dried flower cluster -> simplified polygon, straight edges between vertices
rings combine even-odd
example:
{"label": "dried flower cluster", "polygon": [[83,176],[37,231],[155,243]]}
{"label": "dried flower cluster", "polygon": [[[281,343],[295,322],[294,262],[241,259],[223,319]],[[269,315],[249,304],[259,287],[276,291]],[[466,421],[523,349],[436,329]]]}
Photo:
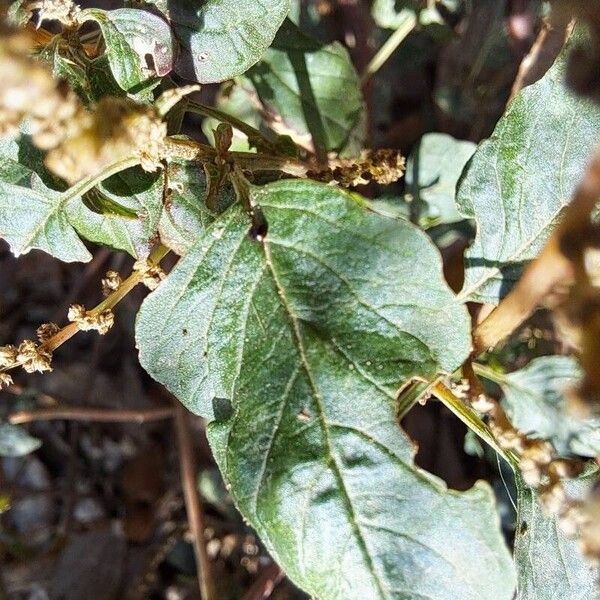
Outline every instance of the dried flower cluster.
{"label": "dried flower cluster", "polygon": [[118,272],[112,270],[108,270],[101,282],[103,294],[106,297],[117,290],[118,290],[122,283],[122,279]]}
{"label": "dried flower cluster", "polygon": [[65,82],[55,81],[49,68],[30,57],[32,45],[29,35],[24,31],[17,32],[5,28],[0,33],[0,73],[3,83],[0,93],[0,136],[18,136],[22,123],[27,122],[34,144],[47,152],[46,165],[51,171],[71,184],[100,171],[108,164],[129,158],[138,158],[143,169],[150,171],[157,170],[166,154],[167,125],[162,120],[158,110],[153,107],[140,105],[126,98],[103,98],[90,112],[84,108],[76,95]]}
{"label": "dried flower cluster", "polygon": [[24,9],[32,15],[33,11],[38,11],[37,21],[39,25],[47,20],[55,20],[59,21],[65,25],[70,27],[77,24],[77,17],[81,11],[80,7],[71,0],[31,0],[24,5]]}
{"label": "dried flower cluster", "polygon": [[151,264],[146,260],[137,260],[133,266],[133,270],[140,273],[143,277],[142,282],[146,287],[152,291],[156,289],[160,283],[164,280],[166,276],[163,270],[159,266]]}
{"label": "dried flower cluster", "polygon": [[155,171],[161,167],[161,162],[166,154],[167,125],[163,122],[154,108],[137,104],[129,99],[106,97],[99,102],[84,128],[49,153],[46,159],[47,166],[55,173],[70,183],[74,183],[84,177],[100,171],[106,165],[130,157],[138,157],[141,165],[146,171]]}
{"label": "dried flower cluster", "polygon": [[45,323],[40,325],[36,331],[36,334],[41,344],[46,342],[60,331],[59,326],[54,323]]}
{"label": "dried flower cluster", "polygon": [[[558,458],[552,445],[543,440],[529,438],[512,426],[499,403],[494,399],[481,392],[478,385],[472,385],[466,378],[459,383],[452,383],[451,388],[458,397],[469,401],[473,408],[487,417],[489,426],[498,444],[502,449],[516,453],[519,457],[519,465],[523,480],[527,486],[537,490],[540,502],[546,514],[558,517],[560,525],[566,535],[577,538],[582,551],[589,560],[600,565],[600,493],[594,495],[593,499],[577,500],[569,497],[564,489],[563,480],[577,477],[581,472],[583,467],[582,462]],[[477,389],[477,393],[468,394],[472,388]]]}
{"label": "dried flower cluster", "polygon": [[[28,373],[51,371],[52,352],[47,349],[42,345],[38,345],[32,340],[24,340],[18,347],[10,345],[0,347],[0,369],[5,370],[20,366]],[[12,378],[6,373],[2,372],[0,379],[0,388],[8,386],[12,383]]]}
{"label": "dried flower cluster", "polygon": [[384,185],[388,185],[397,181],[403,176],[405,169],[405,159],[397,150],[381,149],[377,150],[364,150],[359,157],[354,159],[333,159],[325,170],[316,168],[307,173],[308,177],[323,181],[336,183],[344,187],[353,187],[374,182]]}
{"label": "dried flower cluster", "polygon": [[68,320],[76,324],[81,331],[88,331],[95,330],[101,335],[106,334],[112,327],[114,323],[114,313],[109,309],[96,313],[92,311],[87,311],[84,306],[77,304],[69,306],[68,315]]}
{"label": "dried flower cluster", "polygon": [[0,136],[14,136],[18,135],[22,122],[27,119],[34,143],[40,148],[45,150],[56,147],[79,130],[87,116],[74,92],[65,85],[55,81],[49,69],[29,56],[31,49],[31,39],[25,31],[16,32],[3,27],[0,33],[0,75],[2,79],[2,86],[0,90]]}

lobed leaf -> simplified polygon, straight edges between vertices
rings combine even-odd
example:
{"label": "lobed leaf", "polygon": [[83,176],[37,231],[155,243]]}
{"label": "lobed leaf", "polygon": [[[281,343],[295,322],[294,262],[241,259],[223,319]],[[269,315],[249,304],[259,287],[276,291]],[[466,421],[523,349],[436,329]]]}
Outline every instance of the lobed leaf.
{"label": "lobed leaf", "polygon": [[265,214],[270,229],[263,243],[249,240],[250,222],[237,204],[217,219],[140,309],[136,334],[142,365],[192,410],[213,420],[207,431],[213,451],[238,507],[259,533],[278,562],[301,587],[322,600],[413,599],[509,600],[514,590],[513,567],[501,537],[489,487],[480,484],[466,494],[448,491],[441,482],[414,467],[412,444],[398,428],[395,412],[396,389],[408,378],[456,368],[467,356],[470,348],[468,316],[443,281],[439,255],[427,237],[407,222],[383,218],[365,210],[359,197],[310,181],[284,181],[251,190],[252,199]]}

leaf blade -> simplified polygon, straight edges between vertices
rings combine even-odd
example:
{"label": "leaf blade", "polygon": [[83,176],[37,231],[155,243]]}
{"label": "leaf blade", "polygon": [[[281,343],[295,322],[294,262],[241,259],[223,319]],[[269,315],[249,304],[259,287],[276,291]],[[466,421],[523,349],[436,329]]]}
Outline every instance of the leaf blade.
{"label": "leaf blade", "polygon": [[[299,585],[322,599],[395,598],[428,596],[432,598],[511,598],[513,586],[511,565],[501,541],[488,487],[479,486],[466,495],[448,492],[439,481],[413,467],[411,442],[399,432],[395,415],[395,393],[401,381],[416,373],[429,374],[459,364],[469,351],[468,318],[442,280],[440,258],[425,236],[407,223],[384,219],[359,207],[352,195],[312,182],[284,181],[251,191],[269,221],[269,232],[263,245],[248,239],[249,221],[237,205],[224,214],[182,260],[161,287],[146,300],[139,315],[136,335],[142,365],[192,409],[213,419],[207,430],[213,451],[242,513],[251,521],[283,567]],[[417,254],[428,270],[422,279],[429,281],[422,307],[414,305],[418,284],[398,276]],[[444,541],[449,531],[458,538],[458,530],[464,543],[452,558]],[[474,547],[478,569],[493,573],[487,582],[480,581],[475,568],[464,574]],[[450,329],[436,330],[435,311],[452,314]],[[421,576],[427,563],[440,579]],[[490,526],[481,539],[479,521],[483,517]],[[431,523],[431,513],[436,515],[433,535],[424,523]],[[346,581],[343,572],[354,572],[353,582]]]}

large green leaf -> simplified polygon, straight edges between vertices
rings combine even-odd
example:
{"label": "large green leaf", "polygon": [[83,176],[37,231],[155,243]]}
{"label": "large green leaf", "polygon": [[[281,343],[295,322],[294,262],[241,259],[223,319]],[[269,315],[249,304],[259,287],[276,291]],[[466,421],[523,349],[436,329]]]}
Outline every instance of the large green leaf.
{"label": "large green leaf", "polygon": [[323,150],[348,153],[356,155],[362,148],[365,132],[365,119],[364,104],[358,75],[345,48],[339,43],[324,45],[303,33],[290,21],[286,21],[278,33],[271,47],[266,52],[261,61],[246,74],[272,123],[280,122],[283,127],[283,133],[289,132],[306,142],[312,139],[314,146]]}
{"label": "large green leaf", "polygon": [[[598,600],[600,596],[597,582],[598,570],[585,560],[579,548],[576,540],[568,538],[562,531],[557,518],[544,515],[535,492],[520,486],[518,502],[519,509],[517,531],[515,542],[515,558],[518,574],[518,590],[516,600]],[[565,482],[566,491],[571,497],[580,498],[598,478],[596,473],[583,476],[576,480]]]}
{"label": "large green leaf", "polygon": [[259,60],[274,38],[289,10],[291,0],[255,0],[251,2],[240,2],[236,0],[174,0],[169,2],[169,16],[183,50],[176,70],[183,76],[201,83],[207,83],[223,81],[243,73]]}
{"label": "large green leaf", "polygon": [[90,254],[67,219],[66,208],[71,202],[78,200],[69,191],[61,193],[47,187],[36,173],[19,161],[20,147],[15,141],[1,140],[0,145],[0,237],[6,240],[16,256],[27,253],[32,249],[40,249],[65,262],[86,261],[92,259]]}
{"label": "large green leaf", "polygon": [[[568,54],[567,48],[546,75],[538,82],[522,91],[511,104],[489,140],[481,144],[474,156],[458,189],[457,201],[463,214],[475,220],[478,228],[477,236],[465,259],[466,273],[462,298],[483,302],[496,303],[507,293],[518,278],[525,263],[537,256],[581,179],[588,161],[596,147],[600,125],[600,109],[593,103],[575,96],[565,85],[565,72]],[[569,45],[578,43],[579,35],[573,37]]]}
{"label": "large green leaf", "polygon": [[492,376],[504,391],[504,400],[512,423],[519,429],[529,435],[550,440],[561,455],[574,454],[582,456],[594,457],[600,454],[600,419],[596,418],[581,419],[569,413],[565,393],[569,387],[573,387],[582,375],[575,358],[563,356],[550,356],[533,359],[527,367],[506,375],[496,374]]}
{"label": "large green leaf", "polygon": [[395,413],[395,393],[402,382],[416,374],[427,376],[457,367],[469,352],[469,319],[442,279],[440,257],[426,236],[407,222],[384,218],[365,209],[357,197],[315,182],[283,181],[250,191],[270,224],[264,242],[249,240],[250,222],[237,204],[220,216],[143,305],[137,322],[137,341],[143,366],[194,411],[212,420],[207,432],[216,458],[241,512],[256,528],[280,564],[297,583],[320,600],[413,599],[509,600],[514,590],[513,566],[500,535],[489,487],[481,484],[465,494],[448,491],[442,483],[413,466],[413,445],[399,429]]}

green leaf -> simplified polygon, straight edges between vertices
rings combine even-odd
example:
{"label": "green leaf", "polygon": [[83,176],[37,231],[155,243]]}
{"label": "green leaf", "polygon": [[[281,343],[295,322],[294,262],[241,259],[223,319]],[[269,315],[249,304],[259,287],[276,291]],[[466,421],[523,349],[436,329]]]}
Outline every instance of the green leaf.
{"label": "green leaf", "polygon": [[581,179],[588,161],[596,148],[600,126],[600,109],[591,102],[575,96],[565,85],[565,71],[570,47],[581,38],[575,35],[554,65],[540,81],[523,90],[512,103],[498,124],[491,138],[478,148],[459,186],[457,200],[462,214],[476,221],[478,232],[474,243],[467,253],[465,260],[466,273],[462,299],[496,304],[510,289],[518,279],[524,265],[539,253]]}
{"label": "green leaf", "polygon": [[147,11],[128,8],[109,11],[98,9],[88,9],[82,12],[82,20],[93,20],[98,24],[103,34],[106,46],[106,53],[113,75],[120,86],[127,91],[135,91],[141,84],[154,77],[162,77],[172,70],[174,59],[174,39],[169,24],[160,16]]}
{"label": "green leaf", "polygon": [[[585,560],[579,548],[576,540],[568,538],[562,531],[557,518],[544,515],[535,492],[520,485],[518,489],[518,522],[515,543],[515,558],[518,574],[518,590],[516,600],[596,600],[600,597],[597,584],[598,570]],[[568,495],[574,498],[581,498],[597,478],[597,472],[564,483]]]}
{"label": "green leaf", "polygon": [[575,358],[563,356],[549,356],[534,359],[526,368],[504,375],[498,374],[492,375],[504,392],[504,399],[511,422],[519,429],[525,433],[551,441],[561,455],[573,454],[583,456],[594,457],[600,454],[600,419],[596,418],[580,419],[569,413],[565,392],[576,384],[582,375]]}
{"label": "green leaf", "polygon": [[0,423],[0,456],[5,457],[19,457],[24,456],[38,449],[41,445],[41,441],[29,435],[26,430],[21,427],[7,423]]}
{"label": "green leaf", "polygon": [[219,82],[242,74],[258,61],[271,43],[289,10],[291,0],[257,0],[241,3],[237,0],[173,0],[169,5],[169,16],[177,37],[182,47],[182,52],[176,69],[178,73],[187,78],[203,83]]}
{"label": "green leaf", "polygon": [[[206,208],[207,185],[205,173],[200,164],[172,162],[169,165],[169,187],[171,191],[169,199],[164,208],[159,224],[159,231],[161,242],[180,255],[185,255],[198,239],[203,236],[208,225],[214,220],[214,215]],[[218,199],[222,209],[233,201],[233,192],[229,188],[223,190]]]}
{"label": "green leaf", "polygon": [[[82,201],[68,205],[67,212],[69,221],[81,236],[93,242],[105,245],[112,248],[125,251],[137,258],[147,257],[155,240],[162,209],[163,193],[163,181],[162,177],[144,172],[139,166],[117,174],[100,184],[97,189],[113,206],[109,211],[104,203],[104,214],[99,214],[97,210]],[[121,207],[119,211],[114,209],[114,205]]]}
{"label": "green leaf", "polygon": [[298,138],[314,142],[315,147],[325,151],[343,152],[356,155],[363,147],[365,131],[365,113],[359,78],[346,49],[339,43],[324,45],[301,32],[290,20],[284,22],[271,47],[266,52],[261,61],[245,74],[264,106],[263,114],[270,115],[271,125],[280,123],[283,130],[278,133],[290,133]]}
{"label": "green leaf", "polygon": [[476,146],[473,142],[456,140],[452,136],[441,133],[431,133],[424,135],[408,159],[405,177],[407,189],[413,196],[413,201],[426,203],[424,216],[439,223],[450,223],[463,220],[464,216],[459,213],[456,206],[456,185],[465,166],[474,153]]}
{"label": "green leaf", "polygon": [[66,209],[75,198],[70,191],[61,193],[47,187],[38,175],[20,162],[19,145],[13,141],[1,140],[0,145],[0,237],[7,241],[16,257],[33,249],[40,249],[65,262],[86,261],[92,259],[90,254],[67,219]]}
{"label": "green leaf", "polygon": [[480,484],[468,493],[449,492],[440,481],[414,467],[413,446],[397,425],[395,399],[400,384],[415,374],[427,376],[457,367],[470,351],[468,315],[443,282],[440,257],[426,236],[407,222],[385,218],[365,210],[359,197],[310,181],[284,181],[251,190],[252,200],[260,206],[270,226],[264,242],[249,239],[250,220],[237,204],[220,216],[143,305],[137,321],[137,341],[143,366],[194,411],[213,420],[207,432],[216,458],[240,510],[258,532],[287,574],[309,593],[322,600],[395,599],[405,598],[510,600],[514,587],[512,564],[501,538],[489,488]]}
{"label": "green leaf", "polygon": [[374,0],[371,13],[376,24],[380,27],[388,29],[396,29],[404,22],[404,15],[406,11],[419,12],[423,4],[420,0]]}

